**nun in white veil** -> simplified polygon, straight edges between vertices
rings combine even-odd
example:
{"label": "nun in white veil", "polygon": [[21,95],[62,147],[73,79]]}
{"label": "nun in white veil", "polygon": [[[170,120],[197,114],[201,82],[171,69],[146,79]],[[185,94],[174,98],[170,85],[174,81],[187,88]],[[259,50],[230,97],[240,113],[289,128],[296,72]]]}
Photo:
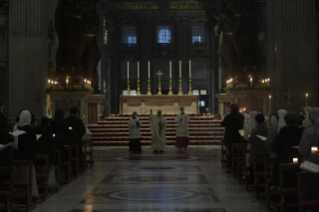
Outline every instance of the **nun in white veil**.
{"label": "nun in white veil", "polygon": [[305,118],[302,122],[302,127],[306,128],[311,125],[310,118],[309,120],[309,115],[312,108],[310,106],[306,106],[308,107],[305,107],[303,111],[305,115]]}

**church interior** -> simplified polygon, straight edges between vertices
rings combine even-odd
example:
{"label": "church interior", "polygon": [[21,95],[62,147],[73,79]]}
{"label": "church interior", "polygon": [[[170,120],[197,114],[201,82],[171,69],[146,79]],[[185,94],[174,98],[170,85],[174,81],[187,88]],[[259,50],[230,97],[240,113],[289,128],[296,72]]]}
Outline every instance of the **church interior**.
{"label": "church interior", "polygon": [[0,0],[0,212],[182,212],[239,212],[243,211],[298,212],[319,211],[319,0],[67,0]]}

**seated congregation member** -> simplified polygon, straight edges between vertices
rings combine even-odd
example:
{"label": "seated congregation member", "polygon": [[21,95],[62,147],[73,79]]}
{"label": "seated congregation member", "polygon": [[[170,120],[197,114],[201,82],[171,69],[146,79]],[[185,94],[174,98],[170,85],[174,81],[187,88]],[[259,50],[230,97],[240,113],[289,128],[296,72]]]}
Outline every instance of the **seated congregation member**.
{"label": "seated congregation member", "polygon": [[137,113],[135,112],[133,112],[132,117],[129,121],[128,126],[129,124],[129,136],[130,142],[129,151],[133,153],[140,153],[142,152],[141,143],[141,136],[140,129],[142,125],[140,120],[137,117]]}
{"label": "seated congregation member", "polygon": [[[271,189],[279,189],[279,176],[280,178],[279,169],[279,163],[292,163],[293,158],[299,158],[300,156],[297,149],[293,148],[293,146],[298,146],[303,132],[303,128],[299,128],[298,123],[298,116],[295,112],[290,112],[285,115],[284,119],[286,124],[287,125],[280,129],[280,131],[272,148],[272,152],[278,155],[277,156],[273,164],[273,167],[271,181],[272,186]],[[285,173],[285,182],[288,183],[284,186],[297,186],[297,178],[295,173]]]}
{"label": "seated congregation member", "polygon": [[[38,146],[37,144],[36,154],[45,154],[49,155],[49,159],[48,163],[49,167],[48,173],[49,171],[49,176],[48,185],[52,188],[53,192],[57,190],[57,184],[55,176],[55,169],[54,165],[55,159],[55,148],[56,144],[55,139],[55,134],[52,130],[49,125],[49,120],[46,116],[41,119],[41,126],[40,126],[35,129],[39,131],[37,131],[37,134],[41,134],[41,136],[38,140]],[[45,173],[46,169],[45,163],[42,161],[37,161],[36,168],[37,173]]]}
{"label": "seated congregation member", "polygon": [[231,106],[231,110],[230,114],[226,115],[221,124],[222,127],[225,127],[225,138],[224,136],[225,143],[227,146],[228,151],[230,155],[232,155],[231,150],[231,144],[234,143],[238,143],[242,142],[242,138],[239,132],[238,131],[243,129],[244,117],[243,115],[239,113],[239,109],[237,104],[232,104]]}
{"label": "seated congregation member", "polygon": [[48,129],[50,125],[50,121],[49,118],[45,117],[42,117],[41,120],[41,124],[38,126],[34,128],[35,132],[37,135],[41,135]]}
{"label": "seated congregation member", "polygon": [[[318,147],[319,149],[319,108],[314,108],[310,111],[309,115],[309,119],[311,123],[311,125],[304,130],[302,136],[301,140],[299,144],[299,153],[302,157],[302,162],[307,161],[319,165],[319,157],[316,155],[311,153],[311,147]],[[302,191],[303,199],[307,200],[308,199],[319,199],[319,181],[316,179],[304,179],[303,182],[303,186]],[[303,170],[304,173],[307,170]]]}
{"label": "seated congregation member", "polygon": [[[260,139],[257,135],[265,137],[267,137],[268,130],[267,125],[266,125],[264,116],[261,114],[257,114],[254,119],[256,124],[255,128],[252,130],[249,138],[247,142],[251,145],[250,148],[249,156],[250,174],[250,180],[254,179],[254,154],[259,152],[263,152],[267,151],[267,147],[264,141]],[[256,162],[257,166],[257,171],[262,171],[264,168],[263,163],[264,165],[263,159],[261,159]]]}
{"label": "seated congregation member", "polygon": [[[35,155],[37,143],[37,138],[35,132],[31,127],[30,125],[31,121],[31,113],[27,110],[23,110],[20,114],[18,126],[18,130],[25,132],[25,133],[18,136],[18,148],[14,153],[14,160],[32,160],[35,165],[36,160],[36,156]],[[28,171],[29,173],[28,167],[22,166],[21,166],[17,168],[17,172],[15,180],[18,181],[27,181],[29,175]],[[32,193],[33,196],[39,196],[37,183],[35,173],[35,168],[33,165]]]}
{"label": "seated congregation member", "polygon": [[65,120],[63,119],[64,117],[64,111],[61,109],[57,109],[55,113],[54,118],[50,125],[53,133],[55,134],[55,141],[56,145],[55,146],[55,150],[57,150],[61,151],[61,159],[62,161],[66,161],[67,160],[67,156],[64,149],[64,146],[69,144],[68,140],[67,139],[64,134],[63,130],[65,130]]}
{"label": "seated congregation member", "polygon": [[[9,122],[7,118],[4,115],[4,101],[0,100],[0,144],[5,145],[9,143],[14,141],[14,137],[10,134]],[[8,147],[0,151],[0,167],[8,167],[12,165],[12,161],[11,148]],[[0,175],[0,188],[1,190],[3,180],[4,180],[2,175]]]}
{"label": "seated congregation member", "polygon": [[86,132],[86,128],[83,122],[78,116],[78,111],[77,107],[73,107],[70,111],[70,115],[69,117],[65,119],[66,127],[68,128],[64,129],[68,132],[67,134],[67,138],[71,144],[78,144],[79,146],[79,162],[80,168],[83,168],[84,167],[83,160],[83,145],[82,138],[85,134]]}

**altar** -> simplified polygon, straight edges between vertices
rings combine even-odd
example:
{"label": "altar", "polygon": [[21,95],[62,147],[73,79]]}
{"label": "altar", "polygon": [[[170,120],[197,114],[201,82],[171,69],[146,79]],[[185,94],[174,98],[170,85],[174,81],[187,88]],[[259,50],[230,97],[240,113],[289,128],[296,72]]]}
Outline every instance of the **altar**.
{"label": "altar", "polygon": [[162,114],[175,114],[179,113],[180,107],[184,107],[186,113],[191,114],[198,114],[199,110],[198,103],[199,97],[195,95],[139,95],[135,96],[123,95],[120,98],[120,107],[121,114],[132,114],[135,110],[139,114],[148,114],[152,108],[154,114],[158,110],[162,110]]}

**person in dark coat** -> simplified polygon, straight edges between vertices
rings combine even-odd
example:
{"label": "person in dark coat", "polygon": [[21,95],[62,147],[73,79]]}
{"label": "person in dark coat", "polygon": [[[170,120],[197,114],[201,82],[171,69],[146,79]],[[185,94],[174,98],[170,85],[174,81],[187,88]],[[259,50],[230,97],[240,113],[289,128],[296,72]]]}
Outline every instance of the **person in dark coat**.
{"label": "person in dark coat", "polygon": [[36,127],[35,130],[36,134],[40,134],[41,136],[38,141],[36,152],[38,154],[48,154],[49,156],[49,164],[54,164],[55,152],[54,152],[56,144],[55,139],[55,135],[51,128],[50,127],[49,120],[47,117],[43,117],[41,120],[41,125]]}
{"label": "person in dark coat", "polygon": [[[279,189],[280,180],[279,167],[279,163],[292,163],[294,158],[298,158],[301,162],[301,157],[298,152],[298,149],[292,148],[294,146],[298,146],[302,136],[303,128],[298,127],[299,118],[297,114],[293,112],[288,112],[284,118],[287,126],[282,127],[279,132],[273,145],[272,150],[277,156],[273,164],[273,167],[271,181],[272,186],[271,189]],[[286,186],[297,186],[297,178],[295,173],[290,174],[287,172],[284,174],[285,178]]]}
{"label": "person in dark coat", "polygon": [[[0,144],[5,145],[9,143],[14,141],[14,138],[10,133],[9,123],[7,119],[4,115],[4,101],[0,100]],[[8,147],[0,151],[0,167],[8,167],[12,165],[12,161],[11,148]],[[1,189],[3,181],[4,180],[2,175],[0,175],[0,189]]]}
{"label": "person in dark coat", "polygon": [[50,122],[49,118],[45,117],[42,117],[41,120],[41,125],[38,126],[34,128],[34,129],[36,133],[36,134],[40,135],[44,134],[45,131],[49,128],[50,124]]}
{"label": "person in dark coat", "polygon": [[231,106],[231,110],[230,114],[226,115],[221,123],[221,127],[225,127],[225,133],[224,140],[228,150],[229,154],[232,155],[231,150],[231,144],[234,143],[238,143],[242,142],[243,138],[242,137],[238,131],[243,129],[244,117],[243,115],[239,113],[239,109],[237,104],[232,104]]}
{"label": "person in dark coat", "polygon": [[55,141],[56,143],[55,150],[57,150],[61,151],[61,159],[62,161],[66,161],[67,160],[67,156],[64,149],[64,146],[69,144],[68,140],[67,139],[63,133],[63,131],[65,128],[65,120],[63,119],[64,117],[64,111],[61,109],[57,109],[53,120],[50,125],[52,130],[55,135]]}
{"label": "person in dark coat", "polygon": [[82,138],[85,134],[86,132],[86,128],[83,122],[79,117],[78,119],[78,110],[76,107],[72,107],[70,111],[70,115],[65,121],[66,124],[67,138],[71,143],[72,144],[79,144],[79,163],[81,168],[83,168],[83,145]]}
{"label": "person in dark coat", "polygon": [[[258,137],[258,135],[260,136],[267,137],[268,129],[266,122],[265,124],[265,119],[263,115],[258,113],[255,117],[256,126],[255,127],[251,132],[250,136],[248,140],[248,144],[251,144],[249,155],[250,173],[250,179],[253,180],[254,178],[254,154],[257,153],[261,152],[265,152],[267,151],[267,147],[265,142]],[[256,167],[257,171],[262,171],[264,167],[264,164],[263,159],[259,159],[261,160],[256,161]]]}

